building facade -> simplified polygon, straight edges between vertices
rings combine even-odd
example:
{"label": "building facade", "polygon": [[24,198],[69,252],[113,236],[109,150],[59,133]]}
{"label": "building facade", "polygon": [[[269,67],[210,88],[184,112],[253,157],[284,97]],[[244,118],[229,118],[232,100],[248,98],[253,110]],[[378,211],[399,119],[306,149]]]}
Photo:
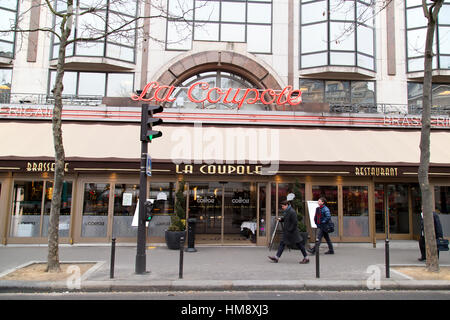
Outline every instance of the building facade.
{"label": "building facade", "polygon": [[[311,233],[309,202],[325,195],[336,227],[331,239],[336,242],[373,242],[385,238],[387,230],[391,239],[417,239],[421,202],[418,178],[424,48],[426,28],[420,1],[392,1],[384,8],[376,1],[213,0],[209,1],[189,0],[129,1],[125,4],[111,0],[96,8],[96,18],[81,14],[74,20],[73,37],[92,37],[89,41],[71,43],[66,49],[62,119],[66,163],[59,230],[61,243],[109,242],[113,237],[122,242],[136,242],[137,228],[132,225],[139,193],[141,104],[145,103],[164,105],[162,136],[148,145],[153,167],[147,181],[148,197],[159,203],[157,212],[148,227],[148,242],[161,242],[174,210],[175,192],[180,181],[185,181],[187,217],[196,218],[196,239],[197,243],[267,245],[274,225],[274,218],[280,214],[279,201],[296,190],[301,192],[306,225]],[[0,32],[0,236],[2,243],[46,243],[54,167],[52,131],[53,97],[59,40],[49,32]],[[433,188],[434,209],[439,213],[447,237],[450,231],[450,4],[445,0],[439,16],[434,48],[430,182]],[[1,31],[16,23],[24,30],[42,26],[54,26],[59,20],[41,2],[7,0],[0,3]],[[125,31],[98,39],[86,30],[103,30],[138,17],[148,17],[137,20]],[[66,1],[54,1],[57,12],[67,13]],[[85,10],[88,1],[74,1],[78,12]]]}

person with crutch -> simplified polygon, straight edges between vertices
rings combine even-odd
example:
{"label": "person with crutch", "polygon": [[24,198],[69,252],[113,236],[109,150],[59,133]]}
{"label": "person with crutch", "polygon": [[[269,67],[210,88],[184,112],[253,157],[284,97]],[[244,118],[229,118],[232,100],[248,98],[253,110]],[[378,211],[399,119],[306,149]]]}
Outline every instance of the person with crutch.
{"label": "person with crutch", "polygon": [[281,203],[281,207],[283,211],[283,216],[279,217],[278,220],[284,223],[283,234],[282,240],[280,242],[276,256],[267,256],[273,263],[278,263],[286,245],[293,245],[299,248],[303,255],[303,259],[298,263],[305,264],[309,263],[309,259],[307,258],[307,254],[304,246],[301,240],[297,225],[298,221],[296,212],[291,206],[287,200],[283,200]]}

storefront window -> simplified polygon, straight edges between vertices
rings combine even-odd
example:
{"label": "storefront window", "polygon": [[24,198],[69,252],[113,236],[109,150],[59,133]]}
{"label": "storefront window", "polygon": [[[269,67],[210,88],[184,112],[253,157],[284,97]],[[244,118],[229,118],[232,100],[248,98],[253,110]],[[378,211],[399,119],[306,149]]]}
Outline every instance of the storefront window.
{"label": "storefront window", "polygon": [[343,237],[369,237],[369,225],[368,202],[368,186],[353,186],[349,187],[345,186],[343,188]]}
{"label": "storefront window", "polygon": [[13,197],[12,215],[10,233],[12,237],[40,237],[40,226],[43,196],[43,181],[19,181],[14,184]]}
{"label": "storefront window", "polygon": [[136,237],[137,233],[137,228],[132,227],[132,222],[136,209],[139,193],[139,185],[133,184],[115,184],[114,195],[114,206],[113,229],[113,237]]}
{"label": "storefront window", "polygon": [[385,201],[388,201],[387,209],[389,213],[389,232],[393,234],[409,234],[408,184],[390,184],[386,185],[382,184],[375,184],[376,228],[377,233],[385,233],[385,213],[386,215]]}
{"label": "storefront window", "polygon": [[260,218],[259,225],[259,236],[261,237],[265,237],[266,235],[266,188],[267,190],[266,185],[260,185],[259,188],[259,220]]}
{"label": "storefront window", "polygon": [[[338,212],[338,186],[322,186],[312,185],[313,200],[317,201],[321,197],[325,197],[327,201],[326,205],[330,210],[332,216],[332,220],[335,226],[335,231],[329,235],[335,237],[339,235]],[[309,214],[315,214],[314,212]]]}
{"label": "storefront window", "polygon": [[175,195],[176,191],[174,182],[150,182],[150,190],[148,198],[154,200],[153,207],[153,211],[155,215],[160,215],[164,214],[165,215],[174,213]]}
{"label": "storefront window", "polygon": [[84,189],[82,228],[81,237],[106,237],[107,233],[108,219],[108,212],[110,193],[110,184],[102,183],[86,183]]}
{"label": "storefront window", "polygon": [[449,235],[450,233],[450,186],[434,186],[435,204],[435,210],[439,215],[443,230],[444,236]]}
{"label": "storefront window", "polygon": [[450,186],[435,186],[434,190],[435,194],[435,206],[437,213],[442,214],[449,214],[450,216]]}
{"label": "storefront window", "polygon": [[[14,185],[13,194],[12,215],[10,233],[10,237],[47,237],[52,196],[53,196],[53,181],[16,181]],[[60,237],[69,237],[72,196],[72,182],[64,181],[61,199],[61,208],[58,228]]]}
{"label": "storefront window", "polygon": [[[61,205],[59,221],[59,237],[69,237],[70,223],[70,218],[72,203],[72,182],[68,182],[64,181],[63,184],[61,198]],[[44,200],[44,212],[43,221],[42,236],[47,237],[48,235],[48,228],[52,197],[53,195],[53,181],[46,181],[46,190]]]}

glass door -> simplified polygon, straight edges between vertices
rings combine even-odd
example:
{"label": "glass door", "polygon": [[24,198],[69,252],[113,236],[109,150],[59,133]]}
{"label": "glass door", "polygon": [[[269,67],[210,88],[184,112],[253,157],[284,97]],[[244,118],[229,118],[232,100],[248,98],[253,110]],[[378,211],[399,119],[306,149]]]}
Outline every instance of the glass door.
{"label": "glass door", "polygon": [[189,185],[189,218],[196,218],[196,224],[195,228],[196,236],[196,242],[201,243],[240,244],[246,243],[250,244],[256,242],[257,228],[257,200],[256,183],[242,182],[191,182]]}
{"label": "glass door", "polygon": [[196,218],[195,232],[196,242],[200,243],[203,242],[213,242],[218,243],[222,242],[222,201],[223,185],[217,182],[193,182],[189,184],[189,218]]}
{"label": "glass door", "polygon": [[[376,232],[380,238],[380,236],[384,237],[386,230],[386,222],[388,225],[389,235],[392,235],[392,239],[409,239],[410,235],[410,225],[409,200],[409,185],[405,184],[375,184],[375,212]],[[387,214],[387,222],[385,219]]]}
{"label": "glass door", "polygon": [[224,243],[256,243],[257,225],[257,217],[256,213],[257,205],[256,183],[244,182],[230,182],[225,184],[224,203],[224,218],[223,223]]}

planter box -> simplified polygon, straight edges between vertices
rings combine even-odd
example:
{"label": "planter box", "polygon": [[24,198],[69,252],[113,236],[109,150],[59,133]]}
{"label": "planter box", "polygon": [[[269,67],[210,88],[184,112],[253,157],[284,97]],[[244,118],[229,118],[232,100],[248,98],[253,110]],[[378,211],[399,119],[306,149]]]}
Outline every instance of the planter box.
{"label": "planter box", "polygon": [[178,250],[180,249],[180,239],[183,235],[185,238],[185,231],[170,231],[166,230],[165,232],[165,236],[166,244],[169,249]]}

